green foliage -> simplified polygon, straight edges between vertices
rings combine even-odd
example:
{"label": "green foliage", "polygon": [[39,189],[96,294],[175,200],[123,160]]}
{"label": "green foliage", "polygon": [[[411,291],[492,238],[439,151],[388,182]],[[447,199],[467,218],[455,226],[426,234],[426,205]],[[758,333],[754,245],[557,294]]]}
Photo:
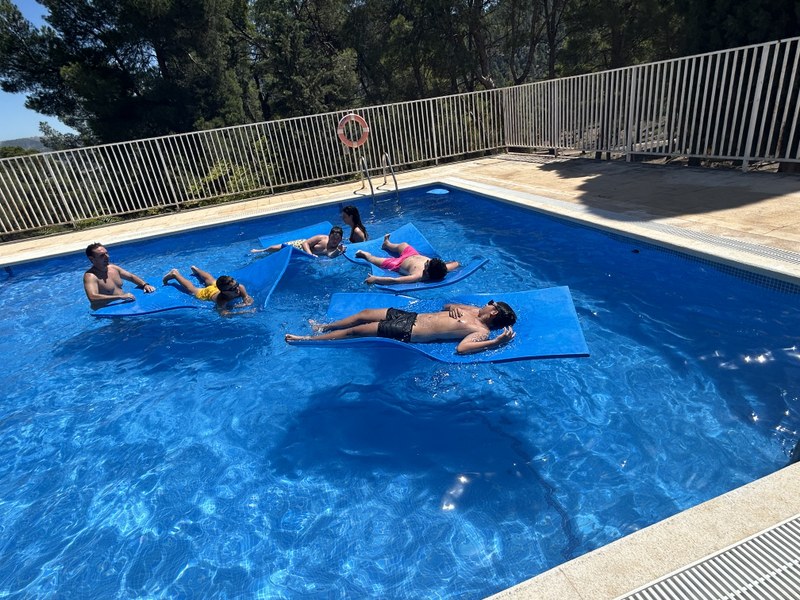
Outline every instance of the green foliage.
{"label": "green foliage", "polygon": [[7,92],[27,93],[27,107],[56,117],[79,132],[79,137],[62,137],[50,130],[56,149],[139,138],[346,109],[361,105],[402,101],[524,83],[550,77],[583,73],[800,35],[800,3],[795,0],[508,0],[43,0],[47,25],[37,29],[24,19],[12,0],[0,0],[0,87]]}
{"label": "green foliage", "polygon": [[41,0],[50,13],[46,18],[49,25],[38,30],[25,21],[9,0],[0,0],[0,50],[0,85],[6,91],[28,91],[27,106],[44,114],[56,116],[79,132],[86,143],[116,141],[241,123],[261,117],[248,64],[248,46],[237,25],[246,22],[247,4],[241,0]]}
{"label": "green foliage", "polygon": [[353,104],[357,97],[358,89],[355,70],[356,56],[353,50],[343,45],[340,36],[346,14],[346,3],[339,0],[314,0],[299,3],[289,0],[256,0],[253,7],[255,67],[263,113],[267,118],[272,119],[332,111]]}
{"label": "green foliage", "polygon": [[679,9],[686,19],[685,41],[683,43],[683,51],[692,54],[766,42],[800,35],[800,3],[796,0],[751,0],[744,2],[733,0],[680,0]]}
{"label": "green foliage", "polygon": [[618,68],[631,65],[671,58],[680,54],[677,42],[682,21],[675,7],[676,0],[574,0],[568,4],[565,16],[565,43],[560,55],[561,74],[568,75]]}
{"label": "green foliage", "polygon": [[23,148],[17,146],[0,146],[0,159],[14,157],[19,156],[23,156],[40,153],[36,150]]}
{"label": "green foliage", "polygon": [[44,146],[53,150],[64,150],[77,148],[83,146],[82,141],[80,136],[73,134],[64,134],[57,131],[46,122],[40,122],[39,125],[41,135],[41,140]]}
{"label": "green foliage", "polygon": [[188,197],[206,197],[218,194],[223,195],[226,191],[251,190],[259,188],[257,180],[247,167],[233,164],[226,160],[221,160],[214,164],[206,175],[193,181],[187,188]]}

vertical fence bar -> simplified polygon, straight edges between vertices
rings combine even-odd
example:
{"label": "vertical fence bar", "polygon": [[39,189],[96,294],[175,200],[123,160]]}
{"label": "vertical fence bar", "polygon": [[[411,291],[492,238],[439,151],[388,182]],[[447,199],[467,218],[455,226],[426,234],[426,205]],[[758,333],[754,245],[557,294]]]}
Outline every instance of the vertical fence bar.
{"label": "vertical fence bar", "polygon": [[[795,88],[795,81],[798,70],[798,64],[800,64],[800,42],[793,42],[797,46],[792,67],[790,81],[788,87],[788,92],[785,104],[786,106],[781,125],[781,136],[777,144],[778,151],[781,148],[783,139],[787,139],[787,153],[790,152],[792,147],[795,142],[795,133],[798,120],[798,112],[797,107],[800,102],[800,98],[791,99],[795,91],[798,91],[798,96],[800,96],[800,91]],[[793,112],[794,114],[788,138],[784,138],[783,134],[786,128],[790,107],[794,108]],[[788,156],[781,156],[779,158],[788,158]]]}
{"label": "vertical fence bar", "polygon": [[743,89],[743,103],[741,109],[741,115],[737,111],[737,116],[740,116],[741,120],[738,128],[738,137],[736,143],[735,150],[736,154],[743,156],[747,153],[747,149],[743,145],[743,138],[745,129],[749,123],[748,120],[750,113],[747,109],[748,104],[751,100],[753,80],[753,72],[757,70],[754,64],[758,57],[758,52],[751,47],[747,53],[749,56],[749,61],[751,65],[747,82]]}
{"label": "vertical fence bar", "polygon": [[[768,117],[762,116],[762,125],[760,129],[758,139],[755,146],[757,150],[755,156],[763,158],[769,158],[773,130],[777,117],[780,92],[782,88],[784,70],[781,70],[777,90],[774,90],[775,70],[781,59],[781,46],[777,45],[770,48],[773,52],[769,80],[765,88],[764,94],[766,103],[765,110],[766,114],[772,113],[772,117],[771,122]],[[766,145],[762,152],[762,144],[766,127],[768,136]],[[775,92],[774,106],[771,106],[770,98],[771,100],[773,89]]]}
{"label": "vertical fence bar", "polygon": [[757,121],[760,115],[761,99],[763,84],[766,74],[770,45],[762,49],[756,84],[755,95],[750,113],[750,120],[747,137],[743,154],[742,170],[746,172],[749,164],[750,159],[753,154],[753,147],[752,147]]}

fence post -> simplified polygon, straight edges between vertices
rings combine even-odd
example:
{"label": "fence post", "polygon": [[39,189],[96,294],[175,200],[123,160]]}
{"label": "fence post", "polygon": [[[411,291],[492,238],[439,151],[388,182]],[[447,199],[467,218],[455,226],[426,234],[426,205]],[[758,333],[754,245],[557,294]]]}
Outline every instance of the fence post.
{"label": "fence post", "polygon": [[500,93],[500,104],[503,127],[502,129],[503,135],[503,139],[502,141],[507,153],[509,149],[508,139],[509,140],[511,136],[509,130],[510,129],[509,118],[510,113],[507,106],[508,100],[508,90],[504,88],[497,91]]}
{"label": "fence post", "polygon": [[158,154],[165,177],[169,185],[177,212],[181,210],[180,201],[175,191],[173,183],[162,152],[161,143],[161,138],[157,138],[155,141]]}
{"label": "fence post", "polygon": [[431,142],[432,142],[435,164],[438,165],[439,161],[437,129],[436,124],[436,111],[434,109],[436,98],[427,102],[430,112],[429,116],[431,123],[430,129],[432,136]]}
{"label": "fence post", "polygon": [[633,150],[633,137],[632,133],[633,129],[634,113],[636,109],[636,102],[635,98],[638,93],[638,69],[635,67],[631,67],[627,98],[628,105],[627,110],[626,137],[626,162],[631,162]]}
{"label": "fence post", "polygon": [[743,155],[742,171],[747,172],[750,159],[752,155],[752,149],[753,139],[755,135],[756,121],[760,111],[763,83],[767,67],[769,53],[771,48],[775,44],[767,44],[762,49],[762,53],[757,80],[755,94],[750,115],[750,122]]}
{"label": "fence post", "polygon": [[559,148],[561,143],[562,125],[563,120],[562,115],[561,89],[562,85],[560,80],[552,80],[554,85],[554,91],[553,95],[555,99],[556,104],[554,130],[554,135],[552,141],[554,148],[553,156],[558,158],[559,152]]}

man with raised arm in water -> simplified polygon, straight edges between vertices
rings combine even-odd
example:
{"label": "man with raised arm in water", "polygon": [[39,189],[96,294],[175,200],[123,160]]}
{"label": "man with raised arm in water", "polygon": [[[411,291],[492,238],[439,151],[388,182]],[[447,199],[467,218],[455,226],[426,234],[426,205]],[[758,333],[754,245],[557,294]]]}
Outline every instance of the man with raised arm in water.
{"label": "man with raised arm in water", "polygon": [[387,258],[378,257],[362,250],[355,252],[355,258],[362,258],[383,269],[400,273],[400,277],[380,276],[371,275],[365,279],[365,283],[372,284],[393,285],[413,283],[421,281],[441,281],[451,271],[458,267],[459,263],[454,261],[446,262],[438,258],[430,258],[421,254],[406,242],[394,243],[389,240],[391,234],[385,234],[382,248],[395,256]]}
{"label": "man with raised arm in water", "polygon": [[135,295],[123,291],[123,280],[131,282],[146,293],[151,293],[155,291],[155,287],[146,282],[141,278],[110,262],[108,250],[99,242],[88,245],[85,252],[92,266],[85,273],[83,279],[84,290],[93,310],[100,308],[116,300],[135,301]]}
{"label": "man with raised arm in water", "polygon": [[[383,337],[406,342],[420,343],[454,340],[459,342],[455,351],[460,354],[470,354],[499,346],[512,340],[515,335],[512,327],[516,322],[516,314],[508,304],[491,300],[483,307],[460,304],[445,304],[441,311],[428,313],[416,313],[393,308],[383,309],[367,309],[345,318],[328,324],[312,323],[312,329],[320,335],[311,336],[285,335],[286,343],[308,340],[335,340],[366,337]],[[493,339],[489,339],[490,330],[502,328],[502,332]]]}

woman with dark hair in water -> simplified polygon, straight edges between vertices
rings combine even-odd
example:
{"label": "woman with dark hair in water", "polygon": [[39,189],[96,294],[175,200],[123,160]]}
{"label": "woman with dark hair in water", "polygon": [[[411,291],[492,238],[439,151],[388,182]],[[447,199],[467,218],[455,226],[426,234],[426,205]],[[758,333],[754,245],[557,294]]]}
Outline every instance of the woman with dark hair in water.
{"label": "woman with dark hair in water", "polygon": [[351,226],[351,232],[349,240],[352,243],[356,243],[365,241],[369,239],[366,229],[361,220],[358,209],[355,206],[349,205],[342,208],[342,219],[346,225]]}

